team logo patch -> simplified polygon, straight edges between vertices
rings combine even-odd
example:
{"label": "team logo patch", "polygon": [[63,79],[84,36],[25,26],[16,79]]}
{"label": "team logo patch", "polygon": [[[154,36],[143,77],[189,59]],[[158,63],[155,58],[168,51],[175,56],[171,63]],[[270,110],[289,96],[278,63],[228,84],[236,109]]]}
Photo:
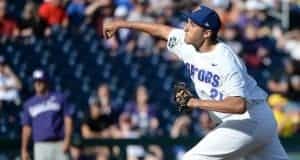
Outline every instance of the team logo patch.
{"label": "team logo patch", "polygon": [[178,43],[178,41],[176,37],[170,37],[168,44],[168,47],[171,48],[175,47]]}

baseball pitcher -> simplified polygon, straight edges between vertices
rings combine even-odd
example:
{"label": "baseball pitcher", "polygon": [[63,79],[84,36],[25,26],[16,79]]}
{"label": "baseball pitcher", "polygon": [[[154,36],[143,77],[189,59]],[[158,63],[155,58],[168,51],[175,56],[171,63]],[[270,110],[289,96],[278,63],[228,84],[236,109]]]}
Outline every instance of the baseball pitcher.
{"label": "baseball pitcher", "polygon": [[193,82],[197,93],[197,97],[191,94],[184,84],[180,83],[175,86],[175,101],[180,110],[185,109],[194,109],[199,108],[209,111],[214,120],[220,122],[217,128],[212,131],[184,155],[184,160],[233,160],[243,158],[249,160],[287,160],[288,158],[279,140],[276,129],[276,124],[271,110],[266,101],[267,95],[262,89],[258,87],[256,81],[248,74],[244,64],[229,46],[217,40],[217,35],[221,25],[220,19],[215,11],[205,6],[200,6],[192,12],[187,15],[188,21],[183,30],[174,28],[160,24],[146,23],[142,22],[114,21],[104,23],[103,33],[106,39],[112,37],[117,30],[121,28],[128,28],[148,33],[153,36],[159,37],[167,40],[167,47],[171,52],[176,54],[185,64],[189,75]]}

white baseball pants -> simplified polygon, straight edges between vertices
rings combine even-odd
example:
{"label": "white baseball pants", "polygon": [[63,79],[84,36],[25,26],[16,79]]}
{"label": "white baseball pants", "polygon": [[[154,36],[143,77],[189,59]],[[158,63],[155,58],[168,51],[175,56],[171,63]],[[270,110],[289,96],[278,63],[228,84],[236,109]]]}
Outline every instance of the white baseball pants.
{"label": "white baseball pants", "polygon": [[288,157],[281,144],[278,137],[276,127],[276,123],[271,110],[267,104],[263,101],[252,105],[248,107],[247,116],[234,115],[229,118],[224,120],[219,126],[208,134],[197,144],[191,149],[183,156],[183,160],[241,160],[239,159],[248,160],[288,160]]}

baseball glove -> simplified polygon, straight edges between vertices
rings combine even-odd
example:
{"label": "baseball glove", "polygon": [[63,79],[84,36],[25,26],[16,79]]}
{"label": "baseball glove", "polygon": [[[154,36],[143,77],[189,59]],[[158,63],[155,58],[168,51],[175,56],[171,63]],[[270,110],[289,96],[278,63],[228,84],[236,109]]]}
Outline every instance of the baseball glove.
{"label": "baseball glove", "polygon": [[188,101],[195,96],[193,96],[193,95],[186,86],[187,85],[183,82],[179,82],[175,84],[174,89],[174,100],[179,111],[179,112],[188,111],[189,111],[189,108],[187,106]]}

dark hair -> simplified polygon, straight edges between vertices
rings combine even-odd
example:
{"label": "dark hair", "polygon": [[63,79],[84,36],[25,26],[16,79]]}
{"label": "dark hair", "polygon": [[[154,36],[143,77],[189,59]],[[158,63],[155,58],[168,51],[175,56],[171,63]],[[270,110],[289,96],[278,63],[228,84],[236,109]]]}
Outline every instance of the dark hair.
{"label": "dark hair", "polygon": [[213,41],[217,40],[218,36],[218,31],[212,31],[211,40],[215,40]]}
{"label": "dark hair", "polygon": [[218,38],[218,31],[211,31],[212,33],[209,39],[211,42],[216,42]]}

